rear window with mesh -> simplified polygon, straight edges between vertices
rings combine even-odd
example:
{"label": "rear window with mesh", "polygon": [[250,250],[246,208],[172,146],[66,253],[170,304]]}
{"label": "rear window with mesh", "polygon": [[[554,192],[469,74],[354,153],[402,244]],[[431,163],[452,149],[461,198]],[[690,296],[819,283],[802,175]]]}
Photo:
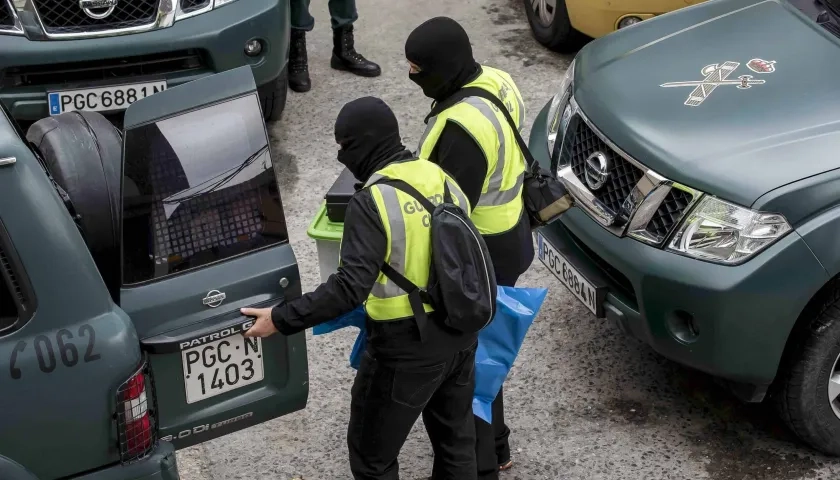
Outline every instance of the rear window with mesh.
{"label": "rear window with mesh", "polygon": [[19,317],[17,305],[17,301],[13,295],[7,281],[0,274],[0,332],[8,329],[15,325]]}
{"label": "rear window with mesh", "polygon": [[20,328],[31,318],[34,311],[34,294],[26,276],[21,263],[11,243],[10,238],[2,221],[0,221],[0,335],[7,334]]}
{"label": "rear window with mesh", "polygon": [[126,131],[123,188],[123,279],[125,284],[145,282],[204,266],[289,240],[265,128],[256,95],[249,95],[138,127]]}

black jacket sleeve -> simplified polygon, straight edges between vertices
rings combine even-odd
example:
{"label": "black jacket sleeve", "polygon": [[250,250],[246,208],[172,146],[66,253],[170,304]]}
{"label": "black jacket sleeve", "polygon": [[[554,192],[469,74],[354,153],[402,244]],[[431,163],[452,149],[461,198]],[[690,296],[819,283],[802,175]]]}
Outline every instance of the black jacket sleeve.
{"label": "black jacket sleeve", "polygon": [[351,199],[345,217],[343,237],[340,256],[341,264],[336,272],[312,292],[292,301],[275,306],[272,311],[272,320],[278,331],[286,335],[291,335],[328,321],[353,310],[366,300],[378,276],[387,253],[387,237],[372,197],[369,191],[361,191]]}
{"label": "black jacket sleeve", "polygon": [[477,205],[487,173],[487,161],[482,150],[470,134],[457,124],[452,122],[447,122],[432,153],[430,160],[437,164],[451,176],[452,176],[461,188],[473,208]]}

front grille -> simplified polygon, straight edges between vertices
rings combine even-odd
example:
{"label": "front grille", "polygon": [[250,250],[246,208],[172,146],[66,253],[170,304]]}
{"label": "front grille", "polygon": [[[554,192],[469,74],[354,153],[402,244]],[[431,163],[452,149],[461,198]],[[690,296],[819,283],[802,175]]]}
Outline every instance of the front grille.
{"label": "front grille", "polygon": [[[119,0],[111,13],[104,18],[99,19],[93,18],[84,11],[79,0],[33,0],[47,33],[54,34],[86,33],[107,30],[118,30],[151,24],[155,21],[159,0]],[[89,10],[96,16],[107,12],[108,8],[97,8]]]}
{"label": "front grille", "polygon": [[180,0],[181,9],[185,13],[190,13],[199,10],[208,6],[212,0]]}
{"label": "front grille", "polygon": [[647,233],[653,236],[653,238],[664,240],[682,216],[686,209],[692,201],[693,197],[691,193],[673,187],[660,205],[648,224],[646,228]]}
{"label": "front grille", "polygon": [[606,144],[579,116],[575,116],[567,129],[572,135],[564,143],[561,161],[570,162],[573,172],[582,183],[586,186],[585,167],[587,158],[595,152],[601,152],[607,159],[609,165],[608,170],[609,176],[605,185],[592,192],[598,200],[615,214],[619,212],[622,204],[645,173],[626,160]]}
{"label": "front grille", "polygon": [[205,69],[207,64],[201,51],[192,49],[158,54],[80,62],[7,68],[0,72],[0,87],[39,86],[95,82],[111,80],[129,79],[144,76],[167,75]]}
{"label": "front grille", "polygon": [[0,0],[0,27],[9,27],[14,26],[14,20],[11,9],[10,5],[4,0]]}

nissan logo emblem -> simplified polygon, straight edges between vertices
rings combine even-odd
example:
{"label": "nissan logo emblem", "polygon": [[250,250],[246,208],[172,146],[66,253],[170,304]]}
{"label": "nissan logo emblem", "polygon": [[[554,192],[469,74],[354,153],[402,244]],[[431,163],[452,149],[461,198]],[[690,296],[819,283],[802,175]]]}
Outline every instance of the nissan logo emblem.
{"label": "nissan logo emblem", "polygon": [[113,13],[118,3],[118,0],[79,0],[79,6],[88,17],[98,20],[105,19]]}
{"label": "nissan logo emblem", "polygon": [[601,151],[596,151],[585,160],[584,171],[585,180],[588,187],[592,190],[597,190],[604,186],[609,176],[609,164],[605,155]]}
{"label": "nissan logo emblem", "polygon": [[221,305],[226,298],[226,294],[217,290],[211,290],[203,299],[203,304],[211,308],[215,308]]}

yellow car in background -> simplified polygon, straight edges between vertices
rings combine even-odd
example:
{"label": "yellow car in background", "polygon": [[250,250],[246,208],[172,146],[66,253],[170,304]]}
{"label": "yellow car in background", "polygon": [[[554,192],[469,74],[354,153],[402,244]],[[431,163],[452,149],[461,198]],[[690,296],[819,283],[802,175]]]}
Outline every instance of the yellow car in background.
{"label": "yellow car in background", "polygon": [[688,6],[700,3],[705,0],[523,0],[526,8],[529,23],[534,36],[540,43],[553,50],[564,51],[577,47],[586,37],[597,38],[608,34],[618,29],[627,27],[658,15],[666,13]]}

